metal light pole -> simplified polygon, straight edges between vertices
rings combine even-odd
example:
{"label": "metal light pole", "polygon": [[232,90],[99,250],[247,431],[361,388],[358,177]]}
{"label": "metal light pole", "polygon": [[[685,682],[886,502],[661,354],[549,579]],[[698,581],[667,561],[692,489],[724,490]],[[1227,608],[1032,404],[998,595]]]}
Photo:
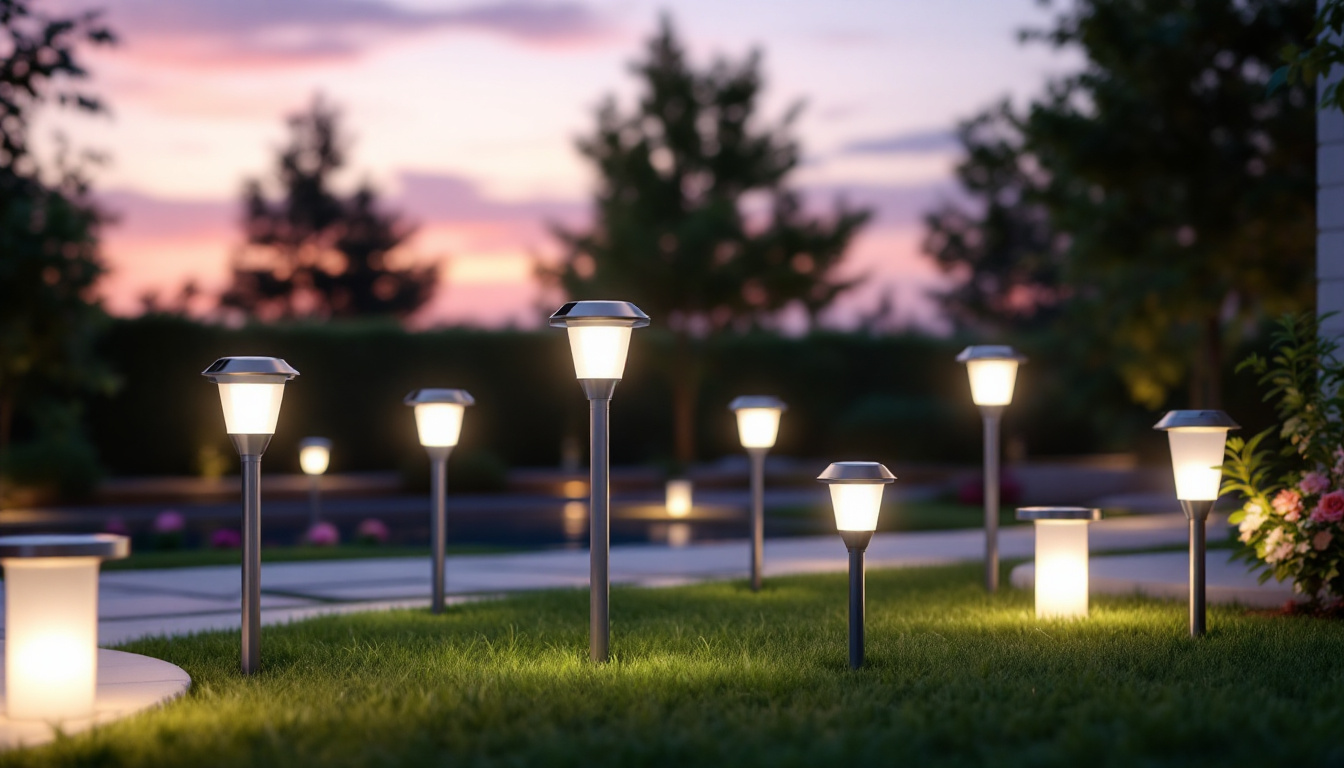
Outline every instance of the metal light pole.
{"label": "metal light pole", "polygon": [[1177,495],[1189,524],[1189,628],[1191,637],[1202,637],[1206,628],[1206,523],[1208,515],[1219,495],[1227,431],[1241,428],[1225,412],[1214,410],[1180,410],[1168,412],[1153,428],[1168,433]]}
{"label": "metal light pole", "polygon": [[404,400],[405,404],[414,408],[419,440],[429,456],[431,464],[431,612],[438,615],[444,611],[446,600],[446,465],[454,447],[458,444],[465,408],[474,405],[474,399],[467,391],[459,389],[419,389],[408,394]]}
{"label": "metal light pole", "polygon": [[985,544],[985,585],[988,592],[997,591],[999,577],[998,532],[1000,497],[1000,428],[1003,410],[1012,400],[1017,368],[1026,359],[1007,346],[970,346],[961,352],[956,359],[967,366],[973,401],[981,410],[984,422],[984,487],[983,491]]}
{"label": "metal light pole", "polygon": [[819,476],[818,481],[829,485],[837,527],[849,553],[849,664],[851,669],[857,669],[864,664],[865,633],[865,572],[864,555],[875,531],[884,487],[897,478],[883,465],[875,462],[839,462],[830,464]]}
{"label": "metal light pole", "polygon": [[300,468],[309,477],[310,517],[309,528],[314,526],[321,520],[320,487],[321,478],[329,466],[331,440],[319,437],[309,437],[300,441],[299,448]]}
{"label": "metal light pole", "polygon": [[752,591],[759,591],[762,585],[764,509],[764,469],[766,454],[776,441],[781,414],[788,406],[778,399],[770,396],[740,396],[729,403],[729,409],[735,412],[740,440],[750,459],[752,508],[751,517],[751,534],[752,540],[750,565]]}
{"label": "metal light pole", "polygon": [[266,357],[229,357],[218,359],[201,374],[218,385],[227,431],[241,459],[243,510],[242,619],[241,669],[244,674],[252,674],[260,668],[260,461],[274,433],[286,381],[300,374],[282,359]]}
{"label": "metal light pole", "polygon": [[591,471],[590,504],[590,658],[596,662],[606,662],[610,655],[609,595],[609,528],[610,524],[609,439],[609,408],[616,385],[622,377],[632,328],[648,326],[649,318],[632,303],[617,301],[578,301],[566,303],[549,318],[550,326],[567,328],[577,378],[590,404],[590,459]]}

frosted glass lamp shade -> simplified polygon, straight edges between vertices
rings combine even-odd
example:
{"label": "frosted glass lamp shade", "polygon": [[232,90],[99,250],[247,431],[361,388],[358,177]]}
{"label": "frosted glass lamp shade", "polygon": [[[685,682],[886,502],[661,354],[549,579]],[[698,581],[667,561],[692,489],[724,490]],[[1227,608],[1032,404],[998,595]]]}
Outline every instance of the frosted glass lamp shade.
{"label": "frosted glass lamp shade", "polygon": [[330,456],[330,441],[320,438],[308,438],[300,442],[300,449],[299,458],[302,471],[308,475],[321,475],[328,469]]}
{"label": "frosted glass lamp shade", "polygon": [[1014,392],[1017,369],[1025,359],[1008,346],[971,346],[961,352],[957,359],[967,366],[973,402],[978,406],[1005,406],[1011,403]]}
{"label": "frosted glass lamp shade", "polygon": [[875,531],[885,484],[893,482],[895,477],[885,466],[875,462],[836,462],[828,466],[817,479],[829,485],[835,518],[838,531]]}
{"label": "frosted glass lamp shade", "polygon": [[690,514],[693,507],[693,485],[690,479],[675,479],[667,481],[665,501],[667,514],[672,517],[684,517]]}
{"label": "frosted glass lamp shade", "polygon": [[781,414],[778,409],[768,408],[744,408],[736,411],[737,424],[741,443],[744,448],[772,448],[776,441]]}
{"label": "frosted glass lamp shade", "polygon": [[96,536],[19,536],[0,539],[0,564],[4,572],[5,606],[5,687],[6,715],[11,719],[56,722],[92,717],[94,709],[97,675],[97,618],[99,561],[104,557],[123,557],[130,551],[126,537],[100,535]]}
{"label": "frosted glass lamp shade", "polygon": [[626,326],[588,325],[568,326],[568,334],[577,379],[621,379],[625,367],[632,328]]}
{"label": "frosted glass lamp shade", "polygon": [[435,403],[416,405],[415,413],[419,438],[422,445],[428,447],[452,447],[458,444],[465,408],[459,404]]}
{"label": "frosted glass lamp shade", "polygon": [[1089,610],[1088,556],[1088,521],[1062,520],[1040,520],[1035,523],[1036,548],[1035,557],[1035,609],[1037,618],[1086,618]]}
{"label": "frosted glass lamp shade", "polygon": [[218,385],[227,433],[231,435],[274,435],[286,382],[299,374],[282,359],[266,357],[230,357],[219,359],[202,373]]}
{"label": "frosted glass lamp shade", "polygon": [[1168,412],[1154,428],[1168,433],[1177,498],[1184,501],[1212,501],[1218,499],[1221,480],[1227,431],[1240,428],[1228,415],[1221,411],[1184,410]]}
{"label": "frosted glass lamp shade", "polygon": [[630,302],[598,300],[567,302],[549,318],[550,326],[567,328],[576,375],[579,380],[619,380],[623,376],[632,328],[647,327],[650,318]]}

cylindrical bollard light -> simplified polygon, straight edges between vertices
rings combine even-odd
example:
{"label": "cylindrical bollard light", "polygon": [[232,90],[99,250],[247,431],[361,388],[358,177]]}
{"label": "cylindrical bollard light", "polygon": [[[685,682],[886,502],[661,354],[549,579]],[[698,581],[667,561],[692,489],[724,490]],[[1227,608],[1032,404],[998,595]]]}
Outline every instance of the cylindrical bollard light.
{"label": "cylindrical bollard light", "polygon": [[446,601],[446,465],[454,447],[458,444],[466,407],[474,405],[474,398],[464,389],[419,389],[408,394],[404,400],[405,404],[414,408],[419,441],[426,450],[431,462],[431,611],[436,614],[444,612]]}
{"label": "cylindrical bollard light", "polygon": [[1219,495],[1227,431],[1241,428],[1225,412],[1214,410],[1179,410],[1168,412],[1153,428],[1168,432],[1177,497],[1189,522],[1189,613],[1189,629],[1191,637],[1203,636],[1206,628],[1206,557],[1205,528],[1207,517]]}
{"label": "cylindrical bollard light", "polygon": [[864,553],[876,528],[884,486],[897,478],[883,465],[875,462],[837,462],[829,465],[818,477],[819,481],[829,485],[837,528],[849,552],[849,662],[851,669],[858,669],[864,663],[865,585]]}
{"label": "cylindrical bollard light", "polygon": [[240,456],[242,476],[243,524],[241,667],[244,674],[251,674],[260,668],[260,461],[275,431],[286,381],[300,374],[282,359],[266,357],[228,357],[217,360],[201,374],[218,385],[227,432]]}
{"label": "cylindrical bollard light", "polygon": [[310,528],[321,521],[320,490],[321,477],[329,467],[331,443],[329,439],[318,437],[308,437],[299,442],[299,458],[301,470],[309,477],[310,513]]}
{"label": "cylindrical bollard light", "polygon": [[766,396],[741,396],[734,399],[728,406],[735,414],[741,443],[748,453],[751,473],[750,483],[752,500],[750,577],[752,591],[758,591],[762,588],[763,568],[764,486],[764,469],[766,454],[775,444],[782,412],[787,410],[787,405],[777,398]]}
{"label": "cylindrical bollard light", "polygon": [[617,384],[623,376],[632,329],[649,325],[649,317],[633,304],[621,301],[576,301],[566,303],[549,318],[550,326],[567,328],[576,375],[590,404],[590,453],[591,473],[590,496],[590,658],[596,662],[607,662],[610,653],[609,592],[609,553],[610,543],[609,420],[610,402]]}
{"label": "cylindrical bollard light", "polygon": [[1101,519],[1101,510],[1093,508],[1071,507],[1027,507],[1016,509],[1016,520],[1033,521],[1035,526],[1035,610],[1037,619],[1070,618],[1086,618],[1089,610],[1089,575],[1088,522]]}
{"label": "cylindrical bollard light", "polygon": [[93,717],[97,679],[98,599],[98,573],[101,560],[125,558],[131,549],[127,537],[109,534],[88,535],[25,535],[0,538],[0,565],[3,569],[5,594],[5,696],[7,717],[14,720],[39,720],[55,722]]}
{"label": "cylindrical bollard light", "polygon": [[689,515],[693,508],[693,484],[691,480],[682,478],[668,480],[665,487],[665,507],[668,517],[684,517]]}
{"label": "cylindrical bollard light", "polygon": [[984,484],[983,488],[985,547],[985,584],[988,591],[995,592],[999,581],[998,530],[1000,491],[1000,429],[1003,410],[1011,403],[1014,391],[1017,368],[1026,358],[1007,346],[969,346],[958,355],[957,361],[966,364],[974,403],[981,409],[984,422]]}

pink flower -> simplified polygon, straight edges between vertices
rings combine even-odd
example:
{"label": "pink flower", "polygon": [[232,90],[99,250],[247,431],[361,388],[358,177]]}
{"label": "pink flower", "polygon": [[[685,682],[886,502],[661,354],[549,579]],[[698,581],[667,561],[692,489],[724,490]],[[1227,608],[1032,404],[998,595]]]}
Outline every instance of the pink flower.
{"label": "pink flower", "polygon": [[185,521],[183,516],[178,512],[174,510],[164,510],[156,516],[153,522],[153,529],[155,533],[162,534],[172,534],[182,532],[185,526]]}
{"label": "pink flower", "polygon": [[1290,520],[1296,520],[1303,508],[1301,496],[1297,491],[1290,489],[1283,489],[1271,501],[1274,510],[1283,515]]}
{"label": "pink flower", "polygon": [[104,529],[106,533],[121,535],[129,535],[130,531],[125,522],[120,516],[112,516],[106,521]]}
{"label": "pink flower", "polygon": [[304,539],[307,544],[314,546],[333,546],[339,543],[339,532],[335,526],[327,522],[319,522],[311,527],[305,534]]}
{"label": "pink flower", "polygon": [[374,544],[385,544],[389,538],[389,531],[386,525],[380,520],[376,518],[367,518],[359,523],[356,532],[356,538],[362,542]]}
{"label": "pink flower", "polygon": [[1322,493],[1329,490],[1330,482],[1327,476],[1323,472],[1312,471],[1305,474],[1299,484],[1299,486],[1303,495],[1314,495]]}
{"label": "pink flower", "polygon": [[1314,536],[1312,542],[1313,547],[1318,551],[1322,551],[1326,549],[1333,540],[1333,534],[1329,531],[1321,531]]}
{"label": "pink flower", "polygon": [[238,549],[241,545],[241,536],[239,532],[232,529],[218,529],[212,533],[210,540],[210,547],[218,549]]}
{"label": "pink flower", "polygon": [[1323,495],[1311,515],[1311,521],[1319,523],[1329,523],[1338,522],[1344,518],[1344,491],[1335,491]]}

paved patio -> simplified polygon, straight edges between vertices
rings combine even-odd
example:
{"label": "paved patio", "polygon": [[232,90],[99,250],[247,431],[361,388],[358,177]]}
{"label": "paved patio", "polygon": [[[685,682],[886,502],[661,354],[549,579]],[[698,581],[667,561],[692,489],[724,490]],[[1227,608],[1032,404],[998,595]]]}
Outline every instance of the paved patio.
{"label": "paved patio", "polygon": [[[101,575],[100,644],[110,645],[149,635],[178,634],[239,627],[240,582],[237,566],[108,572]],[[267,564],[263,566],[263,622],[282,623],[315,615],[428,605],[429,562],[419,558],[379,559]],[[456,602],[526,590],[587,587],[588,557],[586,550],[552,550],[537,552],[449,557],[447,581],[450,599]],[[612,547],[612,583],[654,587],[745,577],[749,551],[744,540],[673,547],[665,545],[627,545]],[[867,554],[871,568],[926,566],[980,560],[984,542],[979,530],[876,534]],[[1092,559],[1093,592],[1142,592],[1163,597],[1184,596],[1186,554],[1176,552]],[[1186,541],[1186,523],[1181,515],[1154,515],[1107,519],[1092,526],[1091,547],[1094,553],[1180,545]],[[766,576],[843,571],[847,566],[846,551],[837,536],[766,540]],[[1291,595],[1283,584],[1256,585],[1240,564],[1227,565],[1224,554],[1215,551],[1209,558],[1210,601],[1231,600],[1257,605],[1281,604]],[[1003,558],[1027,558],[1033,554],[1034,538],[1030,527],[1013,527],[1001,530],[1000,547]],[[1223,517],[1210,522],[1210,540],[1224,536],[1228,527]],[[1026,572],[1019,569],[1014,578],[1027,585]]]}

